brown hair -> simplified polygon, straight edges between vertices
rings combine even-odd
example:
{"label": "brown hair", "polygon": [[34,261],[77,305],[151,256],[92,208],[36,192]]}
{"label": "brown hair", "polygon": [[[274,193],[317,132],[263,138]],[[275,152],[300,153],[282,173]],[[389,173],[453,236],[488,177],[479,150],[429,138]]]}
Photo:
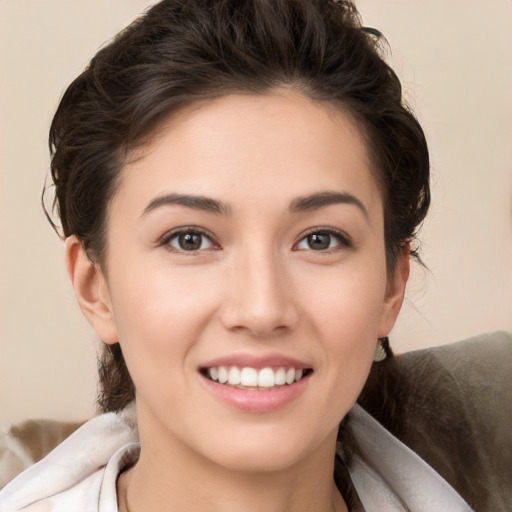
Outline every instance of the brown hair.
{"label": "brown hair", "polygon": [[[403,101],[399,79],[381,57],[381,42],[376,31],[362,27],[356,10],[350,1],[314,0],[164,0],[154,6],[101,49],[63,95],[51,126],[49,141],[52,158],[51,171],[55,187],[55,201],[64,236],[77,235],[91,259],[103,266],[106,248],[105,219],[108,204],[116,190],[119,175],[130,151],[144,143],[157,123],[176,109],[198,100],[238,92],[261,94],[282,86],[293,88],[316,100],[332,102],[350,113],[365,137],[384,202],[385,240],[388,272],[392,272],[399,252],[404,243],[412,240],[427,211],[430,202],[428,150],[422,129]],[[102,411],[119,411],[134,398],[134,388],[119,345],[105,345],[100,362],[100,384],[99,405]]]}

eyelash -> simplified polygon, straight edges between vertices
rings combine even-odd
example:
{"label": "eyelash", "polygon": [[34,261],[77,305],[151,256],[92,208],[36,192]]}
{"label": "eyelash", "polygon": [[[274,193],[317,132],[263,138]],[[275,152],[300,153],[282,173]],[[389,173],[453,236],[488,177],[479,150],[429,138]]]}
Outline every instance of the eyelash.
{"label": "eyelash", "polygon": [[[205,250],[218,249],[219,245],[208,231],[195,226],[178,228],[167,233],[159,240],[159,245],[164,246],[168,250],[172,252],[179,252],[188,255],[193,255]],[[297,247],[300,243],[312,235],[325,235],[336,238],[338,242],[336,246],[321,250],[309,249],[313,253],[329,253],[353,248],[353,242],[350,236],[343,232],[332,228],[322,228],[316,227],[305,233],[293,247]],[[179,249],[171,246],[170,243],[173,239],[185,234],[192,235],[199,235],[208,239],[213,246],[205,249],[189,250]],[[297,250],[309,250],[307,249],[294,249]]]}
{"label": "eyelash", "polygon": [[345,232],[330,228],[315,227],[304,234],[298,242],[293,246],[295,247],[310,236],[313,235],[327,235],[336,238],[338,242],[336,246],[328,248],[323,250],[308,249],[312,252],[321,254],[322,253],[330,253],[334,252],[353,248],[353,242],[350,236],[345,233]]}
{"label": "eyelash", "polygon": [[[215,241],[211,234],[207,231],[201,228],[195,226],[186,227],[178,228],[167,233],[159,240],[159,245],[164,246],[168,250],[172,252],[178,252],[187,255],[193,255],[205,250],[209,250],[218,248],[218,245]],[[195,235],[200,235],[208,239],[211,243],[213,247],[207,249],[189,250],[179,249],[171,246],[170,243],[173,239],[177,238],[181,235],[186,235],[184,234]]]}

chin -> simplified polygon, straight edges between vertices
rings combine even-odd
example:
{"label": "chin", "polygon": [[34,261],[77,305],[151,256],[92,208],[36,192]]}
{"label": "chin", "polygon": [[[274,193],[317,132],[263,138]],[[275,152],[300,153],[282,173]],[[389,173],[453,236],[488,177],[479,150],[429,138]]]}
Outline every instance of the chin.
{"label": "chin", "polygon": [[219,440],[211,445],[216,447],[215,451],[210,451],[209,458],[217,464],[230,471],[254,473],[277,472],[289,469],[301,463],[324,445],[334,451],[335,441],[335,432],[333,441],[330,436],[326,439],[317,440],[303,435],[295,435],[288,429],[282,432],[263,432],[257,430],[236,437],[232,435],[223,443]]}
{"label": "chin", "polygon": [[242,452],[233,452],[217,457],[218,465],[223,467],[227,470],[240,473],[270,473],[283,471],[287,470],[300,463],[303,458],[299,450],[296,448],[293,450],[276,452],[275,450],[245,450]]}

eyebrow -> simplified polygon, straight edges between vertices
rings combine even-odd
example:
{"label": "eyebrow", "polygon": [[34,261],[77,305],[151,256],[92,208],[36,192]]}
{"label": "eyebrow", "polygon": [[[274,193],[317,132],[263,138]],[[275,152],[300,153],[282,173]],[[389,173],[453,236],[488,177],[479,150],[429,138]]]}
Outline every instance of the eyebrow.
{"label": "eyebrow", "polygon": [[[227,216],[231,215],[232,210],[229,204],[204,196],[198,195],[180,194],[172,193],[156,197],[150,202],[144,210],[142,216],[162,206],[175,205],[183,206],[194,209]],[[368,211],[360,200],[352,194],[344,192],[332,192],[327,191],[312,194],[297,198],[290,203],[289,210],[293,213],[297,213],[311,211],[335,204],[346,204],[353,205],[360,209],[366,218],[368,218]]]}
{"label": "eyebrow", "polygon": [[178,194],[167,194],[153,199],[144,210],[143,215],[144,215],[162,206],[171,205],[179,205],[194,209],[222,215],[231,215],[231,207],[223,202],[207,197],[198,195]]}
{"label": "eyebrow", "polygon": [[367,210],[363,203],[355,196],[349,193],[343,192],[320,192],[295,199],[290,206],[290,211],[294,213],[299,212],[303,212],[315,210],[334,204],[346,204],[353,205],[360,209],[364,216],[368,219],[369,215]]}

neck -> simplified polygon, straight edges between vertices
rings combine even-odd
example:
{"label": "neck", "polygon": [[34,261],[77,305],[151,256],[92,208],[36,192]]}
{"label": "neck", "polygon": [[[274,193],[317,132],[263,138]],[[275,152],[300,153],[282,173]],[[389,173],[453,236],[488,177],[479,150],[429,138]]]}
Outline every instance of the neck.
{"label": "neck", "polygon": [[158,510],[164,512],[203,512],[207,510],[213,512],[262,512],[312,512],[346,512],[347,508],[334,483],[333,472],[335,439],[329,439],[305,459],[290,467],[277,471],[233,471],[219,466],[195,453],[189,453],[171,440],[162,444],[160,436],[145,435],[144,429],[139,428],[141,447],[140,459],[134,467],[121,475],[118,482],[119,512],[138,512],[146,510]]}
{"label": "neck", "polygon": [[320,485],[316,482],[304,486],[290,478],[277,475],[266,477],[259,475],[244,476],[239,474],[223,480],[216,478],[209,482],[194,482],[193,478],[177,479],[171,483],[160,475],[155,479],[151,479],[141,466],[137,465],[119,479],[119,512],[137,512],[145,510],[158,510],[164,512],[184,511],[189,512],[203,512],[207,510],[214,512],[233,512],[243,510],[247,512],[259,512],[263,510],[270,512],[312,512],[344,512],[348,511],[341,496],[331,481],[326,485]]}

